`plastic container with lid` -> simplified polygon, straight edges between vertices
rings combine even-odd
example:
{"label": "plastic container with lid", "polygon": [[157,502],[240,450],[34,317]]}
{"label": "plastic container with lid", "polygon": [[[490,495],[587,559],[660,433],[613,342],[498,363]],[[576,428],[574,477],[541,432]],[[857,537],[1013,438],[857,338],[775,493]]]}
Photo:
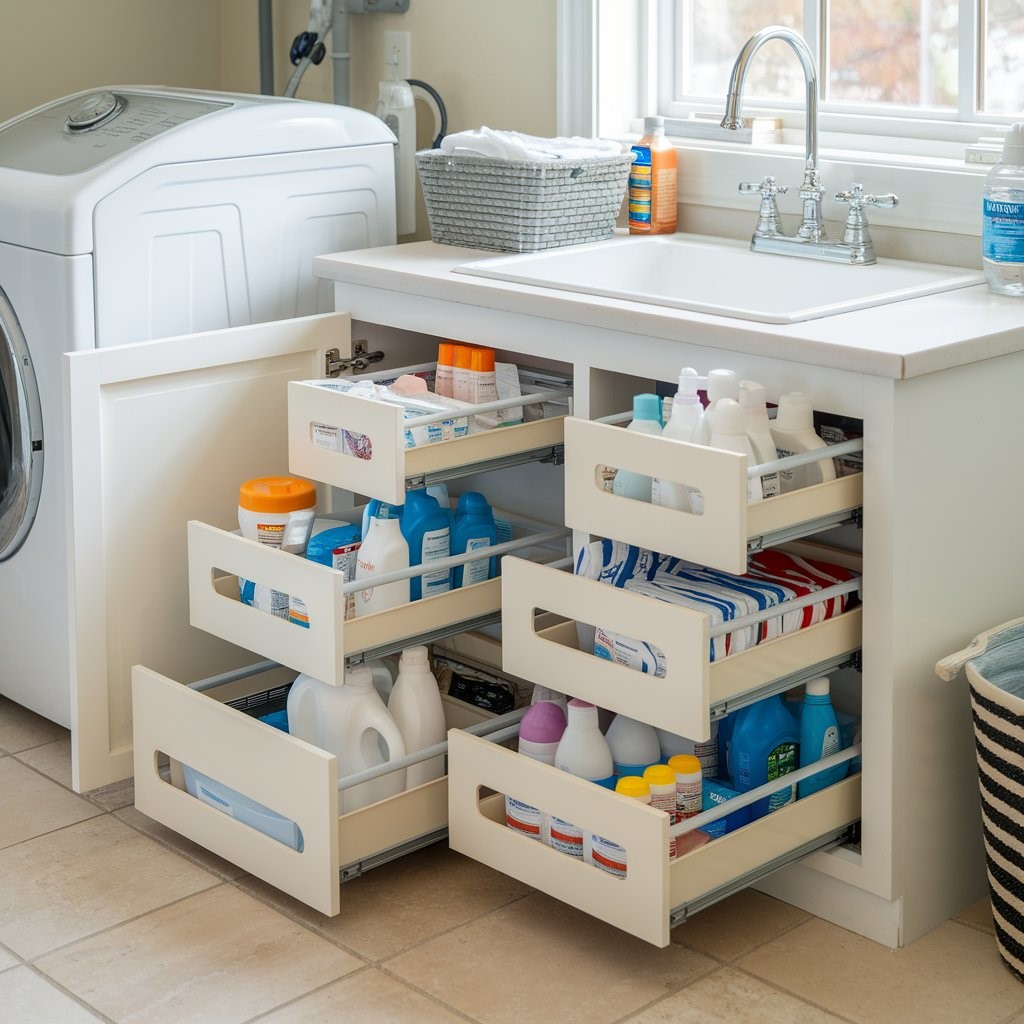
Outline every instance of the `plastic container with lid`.
{"label": "plastic container with lid", "polygon": [[[612,840],[594,833],[584,833],[584,862],[590,864],[619,878],[625,878],[627,874],[627,852],[625,848]],[[649,783],[641,776],[624,776],[618,780],[615,789],[616,793],[646,804],[651,803],[651,792]]]}
{"label": "plastic container with lid", "polygon": [[[655,394],[641,394],[633,397],[633,418],[626,430],[657,435],[662,434],[661,411],[661,399]],[[622,468],[618,468],[614,476],[612,489],[614,494],[650,503],[652,495],[652,477]]]}
{"label": "plastic container with lid", "polygon": [[443,341],[438,343],[438,354],[434,390],[435,394],[447,397],[454,397],[453,388],[454,353],[455,343],[450,341]]}
{"label": "plastic container with lid", "polygon": [[[304,555],[313,525],[317,498],[315,486],[308,481],[292,477],[270,476],[247,480],[239,487],[238,520],[243,537],[299,555]],[[289,595],[263,584],[239,578],[240,597],[243,602],[282,618],[289,617]]]}

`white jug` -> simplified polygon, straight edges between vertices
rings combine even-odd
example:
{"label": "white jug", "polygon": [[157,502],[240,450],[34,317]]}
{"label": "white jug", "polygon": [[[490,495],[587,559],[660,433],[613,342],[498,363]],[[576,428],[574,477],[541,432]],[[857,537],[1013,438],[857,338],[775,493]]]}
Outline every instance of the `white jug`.
{"label": "white jug", "polygon": [[[306,675],[298,676],[289,692],[287,710],[290,733],[336,756],[339,763],[339,778],[404,757],[406,750],[401,732],[374,688],[371,669],[361,666],[347,670],[344,685],[335,687]],[[406,784],[406,769],[399,769],[374,780],[340,791],[340,813],[346,813],[403,792]]]}
{"label": "white jug", "polygon": [[[400,658],[399,672],[388,702],[388,709],[401,730],[407,751],[412,753],[444,741],[447,735],[443,704],[437,682],[430,669],[427,649],[424,645],[404,649]],[[411,788],[444,776],[444,757],[442,755],[408,768],[408,787]]]}

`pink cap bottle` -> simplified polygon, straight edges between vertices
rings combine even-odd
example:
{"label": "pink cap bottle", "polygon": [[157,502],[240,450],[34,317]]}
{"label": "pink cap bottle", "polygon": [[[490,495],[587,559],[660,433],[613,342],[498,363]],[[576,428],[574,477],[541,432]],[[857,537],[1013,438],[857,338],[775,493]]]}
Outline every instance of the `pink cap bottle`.
{"label": "pink cap bottle", "polygon": [[566,716],[561,707],[555,702],[543,700],[529,706],[520,724],[519,742],[518,749],[520,753],[550,765],[554,765],[555,753],[566,727]]}

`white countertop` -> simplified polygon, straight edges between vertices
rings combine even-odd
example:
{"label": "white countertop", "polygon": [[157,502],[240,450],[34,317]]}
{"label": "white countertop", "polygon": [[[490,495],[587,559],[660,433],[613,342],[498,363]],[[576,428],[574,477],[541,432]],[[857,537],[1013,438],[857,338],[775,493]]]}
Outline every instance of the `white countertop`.
{"label": "white countertop", "polygon": [[909,378],[1024,350],[1024,301],[996,295],[980,285],[794,324],[765,324],[646,304],[479,278],[451,272],[456,265],[498,254],[425,242],[324,255],[314,260],[316,276],[337,282],[640,335],[689,342],[896,379]]}

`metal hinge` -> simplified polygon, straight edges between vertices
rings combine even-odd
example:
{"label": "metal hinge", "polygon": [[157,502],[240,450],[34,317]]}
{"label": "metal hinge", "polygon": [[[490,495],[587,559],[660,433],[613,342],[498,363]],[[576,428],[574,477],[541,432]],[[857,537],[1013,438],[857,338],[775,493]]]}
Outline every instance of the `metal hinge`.
{"label": "metal hinge", "polygon": [[331,348],[326,351],[324,369],[325,377],[334,378],[349,370],[360,372],[366,369],[372,364],[382,361],[385,355],[383,351],[368,351],[368,341],[361,340],[354,343],[352,356],[343,359],[339,348]]}

